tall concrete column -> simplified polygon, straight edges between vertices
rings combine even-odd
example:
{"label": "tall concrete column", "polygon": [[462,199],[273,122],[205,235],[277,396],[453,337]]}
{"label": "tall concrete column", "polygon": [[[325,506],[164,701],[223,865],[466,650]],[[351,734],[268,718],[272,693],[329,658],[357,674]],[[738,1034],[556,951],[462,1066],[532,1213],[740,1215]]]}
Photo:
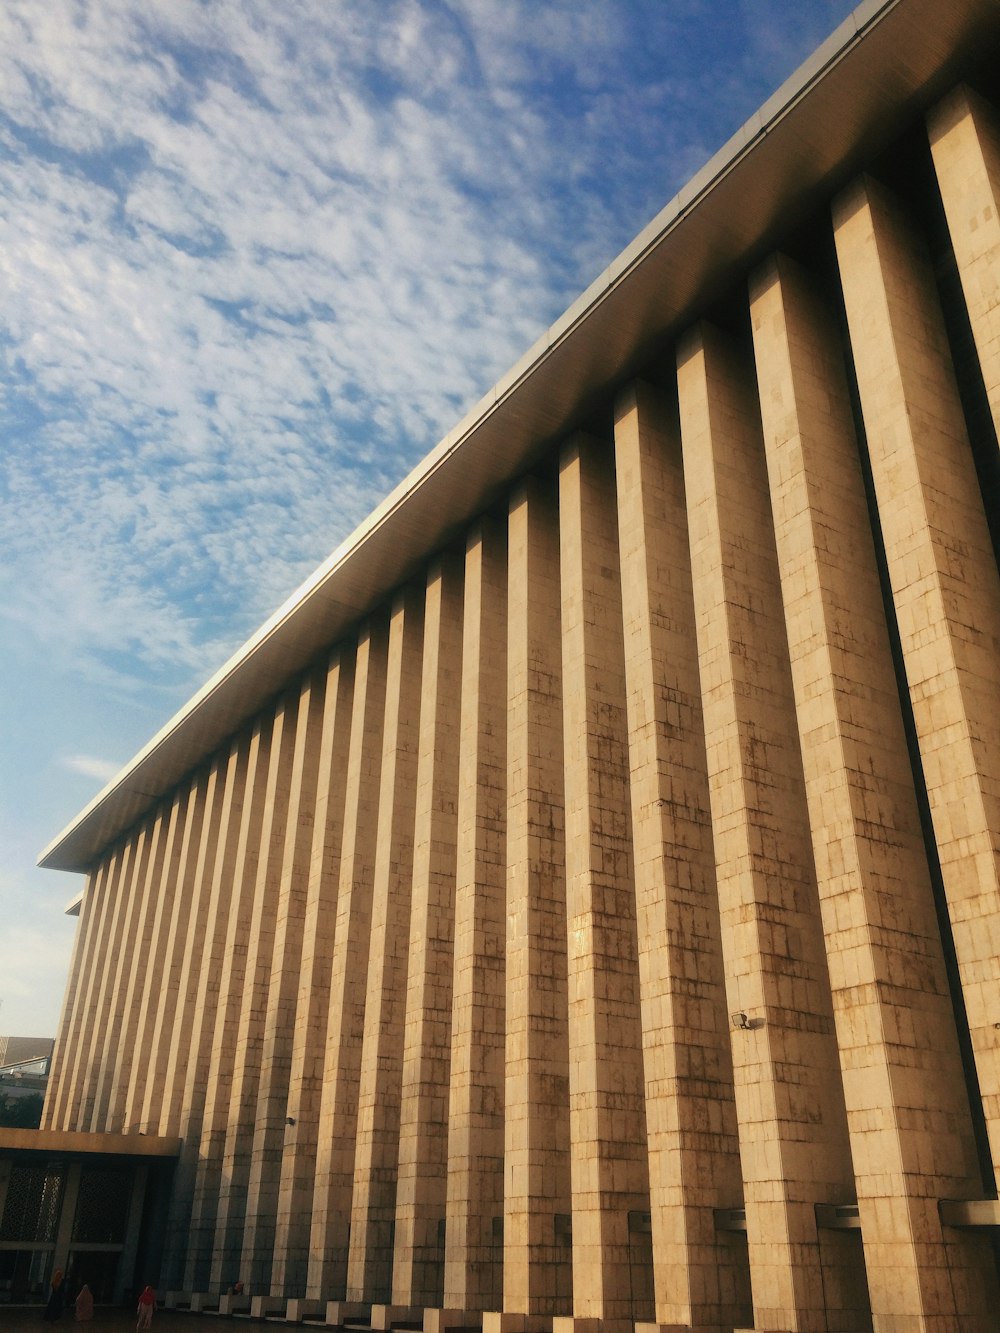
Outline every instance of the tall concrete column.
{"label": "tall concrete column", "polygon": [[409,941],[392,1290],[393,1304],[408,1307],[441,1307],[443,1285],[452,1001],[454,910],[458,793],[457,788],[462,670],[463,559],[450,552],[432,562],[428,575],[425,642],[413,841],[413,887]]}
{"label": "tall concrete column", "polygon": [[135,969],[145,905],[143,890],[146,881],[155,823],[146,822],[132,839],[133,849],[130,872],[122,893],[124,912],[118,926],[120,934],[119,947],[113,969],[112,1001],[104,1021],[102,1037],[103,1050],[96,1060],[100,1067],[90,1127],[99,1132],[108,1130],[113,1087],[126,1055],[122,1043],[122,1032],[125,1021],[124,1005],[130,973]]}
{"label": "tall concrete column", "polygon": [[1000,224],[1000,114],[966,85],[960,85],[932,110],[928,118],[929,137],[938,183],[995,429],[1000,436]]}
{"label": "tall concrete column", "polygon": [[137,989],[138,1012],[131,1061],[124,1093],[123,1120],[126,1132],[144,1132],[144,1100],[149,1064],[155,1055],[154,1037],[161,998],[170,924],[178,893],[179,870],[186,833],[192,814],[193,785],[189,781],[179,788],[172,804],[164,842],[162,861],[158,863],[159,878],[150,878],[146,891],[156,904],[146,922],[148,930],[140,942],[141,958],[136,961],[141,977],[141,987]]}
{"label": "tall concrete column", "polygon": [[189,933],[204,909],[195,892],[200,888],[199,867],[202,857],[202,830],[211,838],[211,821],[205,819],[211,773],[203,770],[191,783],[186,804],[184,826],[174,880],[169,886],[170,900],[169,924],[164,943],[159,995],[156,999],[151,1039],[141,1069],[145,1081],[141,1097],[136,1100],[138,1122],[146,1133],[160,1132],[166,1073],[172,1046],[187,1035],[184,1017],[188,999],[180,984],[185,960],[193,946]]}
{"label": "tall concrete column", "polygon": [[202,1033],[197,1007],[203,962],[211,947],[213,875],[220,842],[227,834],[227,803],[226,783],[233,761],[233,751],[225,750],[214,758],[206,776],[204,810],[192,873],[192,889],[186,923],[178,922],[178,935],[183,939],[173,1019],[169,1027],[165,1062],[152,1108],[153,1124],[160,1135],[175,1137],[184,1134],[181,1128],[187,1066],[199,1060],[198,1039]]}
{"label": "tall concrete column", "polygon": [[56,1233],[51,1259],[50,1275],[57,1269],[62,1269],[65,1274],[69,1266],[69,1256],[71,1249],[83,1167],[80,1162],[68,1162],[65,1169],[65,1182],[63,1187]]}
{"label": "tall concrete column", "polygon": [[61,1008],[40,1125],[44,1129],[51,1129],[56,1127],[56,1107],[65,1086],[66,1072],[66,1043],[72,1017],[75,1011],[76,999],[82,976],[86,934],[86,926],[89,920],[87,901],[92,892],[96,877],[95,872],[91,872],[85,879],[74,937],[66,987]]}
{"label": "tall concrete column", "polygon": [[87,926],[87,938],[84,963],[85,983],[78,995],[66,1046],[66,1065],[67,1077],[61,1091],[57,1114],[61,1128],[79,1130],[88,1057],[95,1030],[94,1018],[98,995],[103,977],[102,967],[116,887],[120,876],[125,847],[119,845],[99,869],[92,889]]}
{"label": "tall concrete column", "polygon": [[[858,1195],[874,1308],[881,1315],[898,1309],[902,1292],[933,1279],[917,1247],[902,1256],[882,1244],[894,1226],[904,1235],[906,1209],[933,1210],[934,1205],[908,1201],[907,1175],[922,1157],[921,1132],[941,1141],[938,1172],[951,1171],[938,1188],[953,1188],[968,1169],[969,1121],[913,781],[896,687],[879,577],[837,328],[800,269],[783,257],[766,264],[752,280],[752,312],[765,440],[813,839],[856,1162]],[[918,1101],[901,1083],[908,1065],[927,1071]],[[938,1106],[927,1088],[939,1078],[951,1103]],[[915,947],[925,975],[915,973],[911,956]],[[901,1195],[887,1209],[882,1199],[897,1192]],[[893,1035],[873,1045],[871,1032]],[[907,1127],[897,1147],[900,1123]]]}
{"label": "tall concrete column", "polygon": [[637,1262],[631,1251],[630,1215],[650,1211],[642,1055],[635,894],[631,852],[623,632],[612,446],[589,436],[578,436],[561,449],[559,486],[567,905],[569,1054],[574,1319],[557,1319],[558,1329],[597,1320],[605,1330],[631,1330],[632,1321],[654,1318],[651,1254]]}
{"label": "tall concrete column", "polygon": [[257,1087],[240,1271],[253,1292],[267,1291],[270,1287],[280,1180],[287,1125],[289,1081],[298,995],[325,698],[326,670],[319,668],[306,676],[300,689],[288,780],[288,799],[277,880],[277,898],[263,1023],[261,1067]]}
{"label": "tall concrete column", "polygon": [[656,1319],[663,1328],[737,1325],[749,1321],[749,1292],[738,1237],[716,1230],[714,1210],[734,1206],[742,1190],[722,954],[679,431],[665,403],[650,385],[636,382],[620,394],[615,407],[615,443],[629,740],[630,788],[645,1076]]}
{"label": "tall concrete column", "polygon": [[138,1163],[133,1166],[132,1182],[124,1242],[118,1264],[113,1299],[116,1304],[122,1305],[132,1297],[136,1275],[135,1270],[139,1244],[144,1205],[150,1174],[148,1163]]}
{"label": "tall concrete column", "polygon": [[226,1003],[220,987],[227,974],[228,947],[239,897],[233,888],[238,859],[241,823],[250,767],[251,733],[248,728],[233,741],[227,753],[220,757],[221,800],[214,856],[208,868],[204,889],[208,903],[204,942],[194,990],[188,1046],[167,1076],[177,1083],[179,1096],[178,1131],[182,1141],[180,1157],[175,1171],[167,1228],[166,1250],[171,1265],[161,1277],[167,1290],[202,1290],[208,1284],[209,1260],[203,1254],[197,1271],[194,1264],[204,1232],[192,1233],[193,1197],[202,1148],[202,1129],[210,1087],[216,1071],[212,1058],[215,1020],[220,1007]]}
{"label": "tall concrete column", "polygon": [[106,1123],[110,1132],[124,1132],[126,1109],[134,1061],[143,1058],[137,1044],[146,966],[157,906],[159,886],[172,823],[175,817],[173,802],[163,802],[149,818],[145,826],[148,832],[141,851],[134,891],[139,900],[139,916],[136,926],[133,954],[128,966],[122,1017],[117,1046],[117,1055],[109,1092]]}
{"label": "tall concrete column", "polygon": [[834,209],[837,248],[871,466],[900,641],[989,1139],[993,1171],[990,1188],[1000,1172],[1000,1064],[996,1049],[996,1000],[1000,979],[1000,799],[1000,580],[929,262],[900,207],[887,191],[865,178],[839,196]]}
{"label": "tall concrete column", "polygon": [[853,1202],[850,1154],[800,750],[757,397],[749,371],[749,356],[716,330],[704,324],[691,332],[678,349],[678,384],[713,823],[730,1015],[732,1044],[755,1328],[826,1333],[827,1269],[843,1292],[842,1264],[825,1264],[819,1241],[815,1204]]}
{"label": "tall concrete column", "polygon": [[73,964],[70,983],[64,1000],[50,1077],[46,1093],[42,1128],[67,1128],[66,1111],[72,1088],[74,1062],[77,1056],[77,1036],[89,978],[90,961],[94,950],[98,907],[109,864],[105,860],[88,875],[84,889],[73,952]]}
{"label": "tall concrete column", "polygon": [[122,845],[117,861],[117,872],[109,884],[106,915],[106,941],[102,961],[98,968],[99,982],[88,1027],[80,1048],[82,1096],[74,1117],[76,1128],[87,1132],[95,1127],[101,1093],[109,1081],[115,1063],[115,1050],[107,1041],[115,1005],[114,982],[119,964],[123,957],[129,907],[134,899],[133,893],[137,855],[137,838],[131,837]]}
{"label": "tall concrete column", "polygon": [[207,1073],[197,1166],[192,1195],[188,1247],[183,1290],[207,1292],[212,1276],[217,1218],[236,1054],[241,1004],[244,990],[255,884],[274,720],[273,706],[256,719],[251,729],[235,847],[226,856],[226,875],[221,887],[229,900],[210,1047],[211,1055]]}
{"label": "tall concrete column", "polygon": [[387,1302],[391,1293],[393,1234],[399,1141],[414,833],[415,789],[423,702],[421,684],[425,626],[424,592],[411,586],[396,595],[390,620],[386,699],[368,959],[368,983],[357,1100],[357,1124],[346,1295],[348,1301]]}
{"label": "tall concrete column", "polygon": [[[571,1313],[572,1281],[565,853],[563,786],[558,510],[546,484],[531,478],[514,489],[509,511],[507,809],[507,935],[505,1076],[504,1314],[541,1326],[554,1315]],[[484,1328],[499,1324],[500,1314],[484,1320]]]}
{"label": "tall concrete column", "polygon": [[457,824],[454,967],[450,1098],[448,1116],[447,1240],[443,1307],[468,1312],[499,1309],[502,1304],[502,1249],[504,1120],[505,904],[507,600],[507,544],[505,527],[494,518],[484,518],[471,528],[466,549]]}
{"label": "tall concrete column", "polygon": [[354,650],[350,643],[332,654],[327,668],[316,804],[303,930],[302,960],[299,975],[284,1146],[277,1209],[274,1254],[270,1292],[298,1298],[305,1289],[308,1275],[310,1213],[312,1205],[330,994],[330,972],[334,942],[344,814],[345,789],[354,683]]}
{"label": "tall concrete column", "polygon": [[346,1291],[349,1225],[354,1173],[354,1156],[361,1049],[364,1027],[374,864],[376,853],[385,702],[388,635],[386,624],[379,619],[367,622],[359,637],[348,762],[343,777],[345,788],[344,826],[330,984],[330,997],[311,1224],[307,1296],[313,1299],[343,1299]]}
{"label": "tall concrete column", "polygon": [[301,700],[299,690],[293,686],[276,704],[268,766],[262,774],[264,806],[253,886],[246,964],[235,1036],[236,1055],[228,1109],[211,1276],[212,1290],[222,1290],[238,1273],[241,1277],[257,1102],[262,1077],[269,984],[271,980],[291,794],[291,785]]}

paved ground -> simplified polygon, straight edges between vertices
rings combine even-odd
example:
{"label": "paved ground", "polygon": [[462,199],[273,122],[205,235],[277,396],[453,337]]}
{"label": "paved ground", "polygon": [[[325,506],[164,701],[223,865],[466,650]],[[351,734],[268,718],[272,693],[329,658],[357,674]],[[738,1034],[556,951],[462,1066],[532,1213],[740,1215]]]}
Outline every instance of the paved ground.
{"label": "paved ground", "polygon": [[[50,1324],[42,1321],[43,1306],[12,1307],[0,1305],[0,1333],[54,1333],[60,1329],[67,1333],[135,1333],[136,1315],[131,1311],[99,1306],[91,1322],[77,1325],[71,1314],[64,1315],[58,1323]],[[237,1319],[175,1311],[158,1310],[153,1318],[152,1333],[220,1333],[225,1330],[229,1333],[246,1329],[276,1329],[276,1324],[245,1318]]]}

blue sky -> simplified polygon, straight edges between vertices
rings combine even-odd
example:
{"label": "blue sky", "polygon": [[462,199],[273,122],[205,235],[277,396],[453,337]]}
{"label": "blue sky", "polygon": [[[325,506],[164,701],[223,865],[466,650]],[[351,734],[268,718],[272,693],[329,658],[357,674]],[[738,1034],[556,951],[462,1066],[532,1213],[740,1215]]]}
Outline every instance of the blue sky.
{"label": "blue sky", "polygon": [[38,853],[522,353],[853,7],[844,0],[300,0],[6,0],[0,10],[0,313],[2,717],[0,724],[0,1032],[55,1033],[75,923],[61,912],[83,880],[34,867]]}

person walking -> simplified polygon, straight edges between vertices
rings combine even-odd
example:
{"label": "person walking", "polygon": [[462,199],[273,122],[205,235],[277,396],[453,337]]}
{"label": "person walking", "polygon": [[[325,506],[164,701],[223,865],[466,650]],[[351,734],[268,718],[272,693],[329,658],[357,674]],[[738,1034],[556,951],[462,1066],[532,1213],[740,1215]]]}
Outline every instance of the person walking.
{"label": "person walking", "polygon": [[83,1322],[92,1320],[94,1312],[94,1304],[93,1297],[88,1284],[84,1283],[77,1294],[74,1307],[76,1321]]}
{"label": "person walking", "polygon": [[43,1317],[47,1321],[58,1321],[61,1317],[65,1301],[66,1293],[63,1270],[59,1268],[53,1272],[50,1287],[50,1294]]}
{"label": "person walking", "polygon": [[137,1330],[150,1329],[156,1302],[156,1297],[153,1288],[147,1284],[140,1295],[137,1310]]}

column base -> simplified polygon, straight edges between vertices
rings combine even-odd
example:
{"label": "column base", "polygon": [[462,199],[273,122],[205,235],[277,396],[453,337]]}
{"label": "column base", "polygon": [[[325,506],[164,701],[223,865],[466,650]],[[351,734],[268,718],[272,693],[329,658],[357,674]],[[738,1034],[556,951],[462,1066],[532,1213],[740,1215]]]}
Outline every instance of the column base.
{"label": "column base", "polygon": [[340,1326],[350,1319],[368,1318],[371,1308],[366,1302],[328,1301],[325,1307],[325,1322],[329,1325]]}
{"label": "column base", "polygon": [[232,1315],[238,1313],[249,1313],[251,1306],[251,1298],[243,1294],[237,1295],[225,1294],[219,1297],[219,1315]]}
{"label": "column base", "polygon": [[497,1312],[484,1312],[481,1316],[483,1333],[551,1333],[553,1325],[553,1317],[548,1315],[532,1315],[519,1313]]}
{"label": "column base", "polygon": [[[635,1333],[715,1333],[719,1325],[697,1325],[674,1323],[639,1322],[635,1324]],[[737,1329],[733,1333],[740,1333]]]}
{"label": "column base", "polygon": [[415,1307],[388,1305],[371,1305],[370,1326],[371,1330],[389,1331],[395,1323],[405,1322],[410,1323],[423,1321],[423,1307]]}
{"label": "column base", "polygon": [[167,1291],[164,1297],[164,1308],[171,1309],[184,1309],[189,1308],[192,1294],[184,1291]]}
{"label": "column base", "polygon": [[423,1333],[446,1333],[446,1330],[460,1328],[466,1329],[482,1327],[484,1315],[480,1312],[451,1309],[425,1308],[423,1312]]}
{"label": "column base", "polygon": [[271,1314],[284,1314],[287,1304],[287,1298],[282,1296],[262,1295],[250,1297],[250,1313],[253,1318],[265,1318]]}
{"label": "column base", "polygon": [[325,1303],[318,1299],[298,1298],[292,1298],[287,1301],[286,1322],[299,1322],[307,1318],[317,1318],[325,1314]]}
{"label": "column base", "polygon": [[220,1297],[214,1293],[200,1292],[191,1293],[189,1309],[193,1312],[216,1312],[219,1307]]}
{"label": "column base", "polygon": [[552,1319],[553,1333],[718,1333],[718,1326],[712,1326],[681,1324],[636,1323],[627,1317],[603,1317],[557,1316]]}

